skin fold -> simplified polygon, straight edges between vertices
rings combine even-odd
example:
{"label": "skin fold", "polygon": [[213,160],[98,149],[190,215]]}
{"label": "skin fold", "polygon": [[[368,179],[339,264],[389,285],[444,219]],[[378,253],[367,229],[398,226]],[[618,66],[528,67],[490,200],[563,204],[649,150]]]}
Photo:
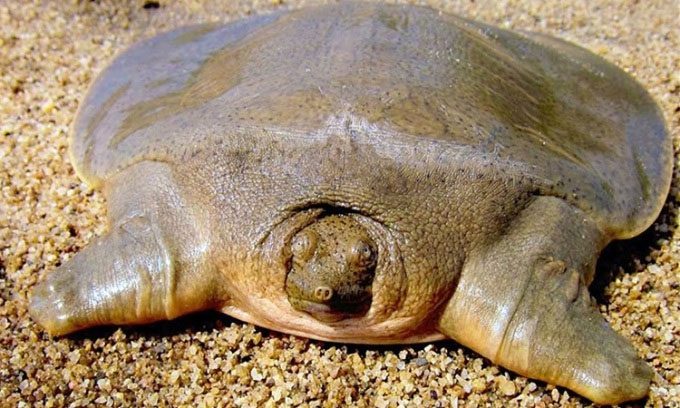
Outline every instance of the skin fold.
{"label": "skin fold", "polygon": [[71,135],[71,157],[78,174],[91,185],[102,189],[107,200],[109,231],[50,274],[32,290],[30,315],[52,335],[62,335],[91,326],[140,324],[175,317],[198,310],[215,309],[265,328],[328,341],[373,344],[397,344],[452,339],[516,373],[569,388],[597,403],[617,403],[646,396],[653,373],[627,340],[612,330],[596,309],[588,292],[599,253],[610,241],[636,236],[654,221],[669,190],[673,147],[658,109],[641,85],[613,65],[575,45],[540,34],[511,32],[422,7],[346,3],[257,16],[227,24],[186,27],[157,36],[127,49],[96,79],[80,108]]}

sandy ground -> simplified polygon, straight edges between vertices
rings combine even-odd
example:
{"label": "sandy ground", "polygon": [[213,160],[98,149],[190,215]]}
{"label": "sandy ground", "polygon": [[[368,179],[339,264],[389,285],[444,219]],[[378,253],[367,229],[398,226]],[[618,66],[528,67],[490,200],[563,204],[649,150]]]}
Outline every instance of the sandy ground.
{"label": "sandy ground", "polygon": [[[400,347],[362,347],[327,344],[266,331],[211,312],[140,328],[100,329],[56,340],[44,334],[27,315],[28,291],[40,279],[106,229],[104,198],[77,179],[67,156],[67,131],[88,84],[113,56],[138,39],[187,23],[229,20],[282,7],[297,7],[299,2],[245,1],[198,2],[161,0],[159,7],[139,1],[30,2],[3,0],[0,9],[0,406],[261,406],[296,405],[313,407],[342,405],[359,406],[585,406],[591,403],[565,390],[516,376],[452,342]],[[659,102],[677,144],[680,137],[680,40],[680,1],[577,1],[565,9],[556,1],[479,1],[455,2],[425,1],[434,7],[508,27],[542,31],[578,43],[618,64],[642,82]],[[594,288],[603,312],[616,330],[629,338],[657,373],[648,399],[632,406],[680,406],[680,305],[679,286],[680,237],[676,225],[680,199],[677,169],[665,210],[653,228],[639,239],[610,247]]]}

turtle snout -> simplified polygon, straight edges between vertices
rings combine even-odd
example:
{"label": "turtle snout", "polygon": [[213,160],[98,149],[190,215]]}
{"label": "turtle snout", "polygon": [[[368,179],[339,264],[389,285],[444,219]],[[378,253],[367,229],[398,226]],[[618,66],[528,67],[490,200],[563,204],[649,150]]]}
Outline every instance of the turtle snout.
{"label": "turtle snout", "polygon": [[314,298],[319,302],[326,302],[330,300],[333,296],[333,289],[327,286],[320,286],[316,287],[313,293],[314,294]]}

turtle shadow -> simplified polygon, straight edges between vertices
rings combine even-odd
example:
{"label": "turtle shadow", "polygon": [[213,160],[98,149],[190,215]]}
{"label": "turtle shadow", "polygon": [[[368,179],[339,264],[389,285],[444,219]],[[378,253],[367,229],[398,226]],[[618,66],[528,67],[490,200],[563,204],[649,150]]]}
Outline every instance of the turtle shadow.
{"label": "turtle shadow", "polygon": [[86,340],[94,341],[100,339],[106,339],[110,337],[120,328],[129,338],[139,338],[156,339],[167,338],[179,335],[189,335],[193,333],[224,329],[234,323],[239,323],[240,321],[217,311],[208,310],[189,314],[170,320],[160,321],[137,326],[98,326],[82,330],[68,335],[67,338],[77,343],[80,343]]}
{"label": "turtle shadow", "polygon": [[[654,253],[660,249],[662,240],[670,241],[677,227],[672,209],[675,199],[672,194],[669,194],[661,212],[652,225],[640,234],[630,239],[611,242],[601,253],[598,260],[594,279],[590,286],[590,293],[597,300],[598,304],[606,305],[610,303],[605,291],[608,285],[618,277],[628,274],[637,273],[643,271],[647,265],[654,263]],[[680,184],[680,180],[676,180],[674,176],[672,185]],[[652,289],[646,285],[642,287],[643,292]]]}
{"label": "turtle shadow", "polygon": [[[596,267],[596,275],[590,287],[591,295],[601,304],[608,305],[609,301],[604,292],[606,288],[615,278],[624,274],[640,272],[648,265],[655,262],[652,255],[659,249],[661,240],[671,240],[677,228],[676,213],[673,209],[678,207],[678,199],[673,193],[674,188],[680,187],[680,173],[674,165],[671,177],[670,188],[660,213],[649,228],[637,236],[627,240],[615,241],[609,244],[601,253]],[[674,164],[680,156],[680,149],[674,145],[673,158]],[[643,286],[643,292],[651,288]]]}

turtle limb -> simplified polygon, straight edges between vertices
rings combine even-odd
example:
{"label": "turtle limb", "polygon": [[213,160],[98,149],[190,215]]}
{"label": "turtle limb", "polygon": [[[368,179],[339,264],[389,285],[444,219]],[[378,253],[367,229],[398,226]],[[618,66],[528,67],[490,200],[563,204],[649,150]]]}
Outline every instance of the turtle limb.
{"label": "turtle limb", "polygon": [[443,333],[497,363],[522,375],[566,387],[598,403],[612,404],[645,397],[654,371],[638,357],[631,344],[612,329],[591,303],[587,285],[592,281],[597,255],[608,239],[585,214],[557,198],[537,197],[514,221],[501,239],[472,254],[464,267],[455,292],[443,312],[439,325]]}
{"label": "turtle limb", "polygon": [[216,281],[216,275],[205,263],[205,250],[208,246],[196,219],[189,214],[191,206],[186,205],[167,166],[159,163],[143,162],[123,171],[107,184],[112,186],[105,191],[109,202],[110,231],[52,272],[33,290],[29,310],[34,319],[53,335],[62,335],[87,327],[106,324],[135,324],[173,318],[189,312],[211,307],[220,294]]}

